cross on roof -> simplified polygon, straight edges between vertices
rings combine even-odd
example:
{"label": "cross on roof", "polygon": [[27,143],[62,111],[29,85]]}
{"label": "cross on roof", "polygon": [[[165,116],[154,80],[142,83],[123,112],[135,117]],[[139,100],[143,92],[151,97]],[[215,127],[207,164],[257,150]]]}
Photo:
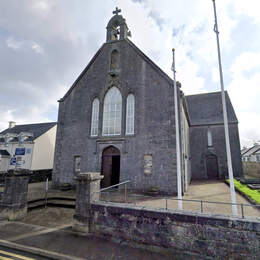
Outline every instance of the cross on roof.
{"label": "cross on roof", "polygon": [[121,10],[120,8],[119,10],[117,6],[115,11],[113,11],[113,15],[114,14],[118,15],[119,12],[120,14]]}

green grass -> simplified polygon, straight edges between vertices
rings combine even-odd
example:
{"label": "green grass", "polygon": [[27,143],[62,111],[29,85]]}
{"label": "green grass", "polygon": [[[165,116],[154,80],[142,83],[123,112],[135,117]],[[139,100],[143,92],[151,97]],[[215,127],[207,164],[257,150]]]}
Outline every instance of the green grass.
{"label": "green grass", "polygon": [[[249,197],[258,204],[260,205],[260,194],[257,190],[253,190],[248,187],[246,186],[248,185],[242,184],[238,181],[239,180],[234,179],[234,184],[236,189],[238,190],[242,193]],[[229,179],[225,180],[229,183]]]}

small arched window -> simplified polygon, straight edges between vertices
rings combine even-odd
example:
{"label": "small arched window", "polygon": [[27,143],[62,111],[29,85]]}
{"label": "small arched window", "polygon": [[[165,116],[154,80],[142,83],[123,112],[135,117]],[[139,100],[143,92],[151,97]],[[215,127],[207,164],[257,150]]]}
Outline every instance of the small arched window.
{"label": "small arched window", "polygon": [[209,147],[213,146],[212,137],[212,133],[210,128],[208,128],[207,132],[208,146]]}
{"label": "small arched window", "polygon": [[99,113],[99,102],[98,98],[95,98],[92,104],[92,113],[91,130],[91,136],[97,136],[98,134],[98,129]]}
{"label": "small arched window", "polygon": [[111,70],[115,70],[118,69],[119,65],[118,67],[119,58],[119,54],[117,50],[113,50],[111,54],[111,61],[110,68]]}
{"label": "small arched window", "polygon": [[133,94],[129,94],[127,98],[126,116],[126,134],[129,135],[134,134],[134,123],[135,105],[135,98]]}
{"label": "small arched window", "polygon": [[122,109],[122,97],[120,92],[117,87],[112,87],[106,94],[104,101],[103,120],[103,132],[102,132],[104,136],[113,135],[120,135],[121,133],[121,129]]}

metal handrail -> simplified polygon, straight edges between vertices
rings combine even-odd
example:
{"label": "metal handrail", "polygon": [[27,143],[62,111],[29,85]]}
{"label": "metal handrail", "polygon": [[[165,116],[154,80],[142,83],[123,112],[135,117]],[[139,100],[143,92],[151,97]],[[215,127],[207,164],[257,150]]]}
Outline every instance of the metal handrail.
{"label": "metal handrail", "polygon": [[[222,202],[212,201],[199,200],[187,199],[170,198],[162,197],[157,198],[160,199],[165,199],[165,209],[167,210],[169,209],[168,200],[173,200],[177,201],[179,200],[192,202],[196,202],[200,203],[200,212],[202,213],[204,212],[203,207],[203,203],[219,204],[226,205],[237,205],[241,207],[241,215],[243,219],[245,218],[244,211],[244,207],[254,207],[259,209],[260,211],[260,205],[255,205],[239,203]],[[145,197],[150,198],[151,196],[140,195],[141,197]],[[135,205],[136,203],[136,198],[134,203]],[[139,195],[134,195],[137,196]]]}
{"label": "metal handrail", "polygon": [[128,180],[108,187],[101,189],[97,191],[94,191],[91,195],[91,196],[95,193],[101,193],[101,192],[109,190],[109,189],[123,185],[125,185],[124,188],[124,193],[125,201],[126,203],[127,193],[127,183],[129,183],[132,181]]}
{"label": "metal handrail", "polygon": [[126,184],[132,182],[129,180],[127,181],[125,181],[111,186],[101,189],[98,191],[95,192],[101,192],[112,188]]}

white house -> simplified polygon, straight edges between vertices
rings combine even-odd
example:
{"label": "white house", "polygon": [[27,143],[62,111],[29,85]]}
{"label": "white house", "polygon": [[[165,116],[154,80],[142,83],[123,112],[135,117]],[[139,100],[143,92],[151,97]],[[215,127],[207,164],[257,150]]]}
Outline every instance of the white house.
{"label": "white house", "polygon": [[255,146],[245,149],[244,148],[241,152],[242,157],[242,161],[249,162],[249,161],[252,162],[260,162],[260,145],[258,144],[253,145]]}
{"label": "white house", "polygon": [[52,169],[53,167],[54,152],[56,135],[57,123],[55,122],[48,123],[44,123],[21,125],[16,125],[15,122],[9,122],[9,128],[5,130],[0,133],[0,172],[5,172],[9,169],[17,168],[21,168],[28,169],[33,171],[42,170]]}

